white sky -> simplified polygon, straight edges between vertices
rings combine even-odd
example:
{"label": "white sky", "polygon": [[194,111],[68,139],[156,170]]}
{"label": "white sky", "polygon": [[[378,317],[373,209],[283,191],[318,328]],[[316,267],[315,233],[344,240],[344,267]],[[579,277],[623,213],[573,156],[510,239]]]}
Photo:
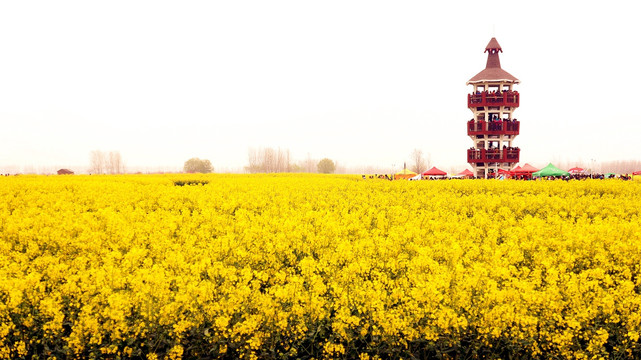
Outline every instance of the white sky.
{"label": "white sky", "polygon": [[210,159],[217,171],[237,171],[247,164],[249,147],[289,148],[294,160],[329,157],[346,166],[402,167],[415,147],[430,155],[433,164],[443,169],[465,168],[466,149],[473,145],[464,127],[473,114],[466,108],[467,81],[486,66],[485,46],[494,35],[502,47],[501,66],[520,80],[521,106],[514,114],[521,122],[521,133],[513,144],[521,148],[521,161],[545,165],[548,161],[641,160],[641,118],[638,85],[641,81],[641,5],[632,1],[554,1],[341,1],[4,1],[0,3],[0,170],[33,167],[87,167],[91,150],[120,151],[127,167],[160,167],[180,169],[191,156]]}

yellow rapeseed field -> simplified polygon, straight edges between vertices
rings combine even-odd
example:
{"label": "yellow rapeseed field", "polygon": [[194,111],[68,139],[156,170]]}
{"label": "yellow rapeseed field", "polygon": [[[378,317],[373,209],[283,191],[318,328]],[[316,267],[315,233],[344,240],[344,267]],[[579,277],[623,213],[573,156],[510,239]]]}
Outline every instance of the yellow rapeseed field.
{"label": "yellow rapeseed field", "polygon": [[5,358],[248,358],[511,358],[558,358],[641,357],[641,182],[612,180],[530,182],[478,180],[406,182],[362,179],[351,176],[289,175],[129,175],[125,176],[19,176],[0,178],[0,357]]}

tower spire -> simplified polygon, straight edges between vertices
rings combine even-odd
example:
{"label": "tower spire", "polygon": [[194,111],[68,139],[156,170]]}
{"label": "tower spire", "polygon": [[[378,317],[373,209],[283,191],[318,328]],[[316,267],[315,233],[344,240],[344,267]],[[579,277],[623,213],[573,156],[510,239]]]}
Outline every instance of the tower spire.
{"label": "tower spire", "polygon": [[488,44],[485,49],[488,54],[488,60],[487,58],[486,68],[501,68],[500,63],[499,54],[502,50],[497,40],[493,37]]}
{"label": "tower spire", "polygon": [[516,84],[520,82],[517,78],[513,76],[501,68],[499,56],[499,52],[503,51],[497,40],[493,36],[484,50],[488,53],[486,68],[480,72],[468,81],[467,84],[481,83],[485,81],[505,81]]}

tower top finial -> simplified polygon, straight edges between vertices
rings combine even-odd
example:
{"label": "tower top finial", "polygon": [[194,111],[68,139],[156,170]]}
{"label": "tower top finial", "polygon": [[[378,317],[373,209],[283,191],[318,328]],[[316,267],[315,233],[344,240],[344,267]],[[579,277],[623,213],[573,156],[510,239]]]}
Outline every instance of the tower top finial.
{"label": "tower top finial", "polygon": [[499,44],[495,37],[492,37],[485,49],[485,52],[490,52],[490,54],[491,54],[498,51],[502,52],[501,46]]}

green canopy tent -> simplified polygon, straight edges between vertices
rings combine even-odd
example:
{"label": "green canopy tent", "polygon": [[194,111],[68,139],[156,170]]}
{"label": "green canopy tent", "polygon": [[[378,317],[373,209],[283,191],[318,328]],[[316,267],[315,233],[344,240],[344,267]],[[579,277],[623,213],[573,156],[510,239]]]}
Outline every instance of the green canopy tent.
{"label": "green canopy tent", "polygon": [[562,170],[558,168],[551,163],[550,162],[547,166],[542,169],[538,171],[533,173],[532,175],[536,177],[558,176],[566,176],[570,174],[566,171]]}

